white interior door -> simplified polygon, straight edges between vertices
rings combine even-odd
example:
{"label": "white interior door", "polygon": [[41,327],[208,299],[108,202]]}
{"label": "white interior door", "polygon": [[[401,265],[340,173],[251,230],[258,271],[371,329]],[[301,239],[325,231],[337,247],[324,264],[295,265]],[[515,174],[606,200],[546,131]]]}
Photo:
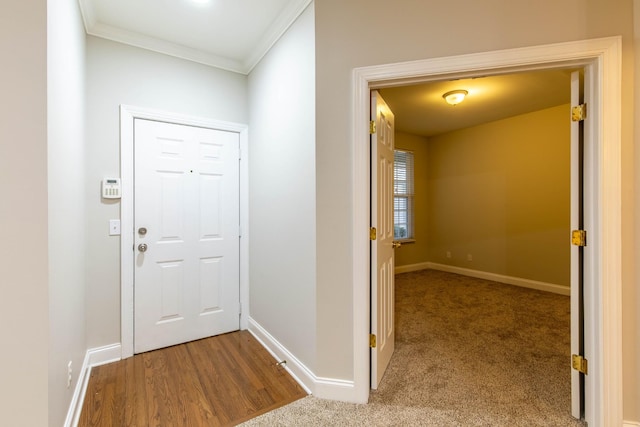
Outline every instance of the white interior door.
{"label": "white interior door", "polygon": [[134,170],[135,275],[134,280],[134,351],[137,353],[228,332],[239,329],[239,133],[140,119],[135,119],[134,126],[135,165]]}
{"label": "white interior door", "polygon": [[377,389],[394,351],[395,339],[394,312],[394,258],[393,241],[394,237],[393,216],[394,138],[394,115],[377,91],[371,91],[371,120],[375,122],[375,131],[371,136],[371,227],[376,229],[376,237],[371,243],[371,334],[376,337],[376,343],[371,349],[371,388]]}
{"label": "white interior door", "polygon": [[[571,245],[571,354],[585,356],[584,339],[584,247]],[[584,122],[571,120],[571,217],[570,222],[571,230],[583,230],[585,226],[583,210],[584,200],[583,186],[584,144]],[[583,418],[585,413],[585,382],[584,375],[577,370],[571,368],[571,387],[572,415],[576,418]],[[576,71],[571,74],[571,105],[576,106],[584,103],[584,85],[581,79],[580,72]]]}

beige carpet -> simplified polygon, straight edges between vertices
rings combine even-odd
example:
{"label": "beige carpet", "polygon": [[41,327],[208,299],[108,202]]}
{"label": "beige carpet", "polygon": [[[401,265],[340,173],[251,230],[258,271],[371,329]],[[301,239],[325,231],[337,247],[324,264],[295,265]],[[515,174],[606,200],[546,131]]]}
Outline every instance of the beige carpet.
{"label": "beige carpet", "polygon": [[371,392],[369,404],[361,405],[323,400],[311,396],[249,421],[246,426],[568,426],[584,425],[570,416],[570,361],[569,298],[562,296],[431,270],[396,275],[396,350],[379,389]]}

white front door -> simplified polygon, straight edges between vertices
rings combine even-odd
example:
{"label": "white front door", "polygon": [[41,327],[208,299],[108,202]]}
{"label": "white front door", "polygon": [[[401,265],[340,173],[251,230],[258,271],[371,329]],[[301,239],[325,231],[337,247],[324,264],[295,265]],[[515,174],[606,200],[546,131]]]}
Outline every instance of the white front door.
{"label": "white front door", "polygon": [[371,227],[376,229],[376,237],[371,242],[371,332],[376,338],[376,343],[371,349],[371,388],[377,389],[394,351],[395,339],[394,314],[394,258],[393,241],[394,237],[393,204],[394,150],[394,115],[377,91],[371,91],[371,120],[375,122],[375,131],[371,136]]}
{"label": "white front door", "polygon": [[140,119],[134,119],[134,194],[134,248],[135,266],[134,289],[134,352],[138,353],[232,331],[239,329],[239,133]]}

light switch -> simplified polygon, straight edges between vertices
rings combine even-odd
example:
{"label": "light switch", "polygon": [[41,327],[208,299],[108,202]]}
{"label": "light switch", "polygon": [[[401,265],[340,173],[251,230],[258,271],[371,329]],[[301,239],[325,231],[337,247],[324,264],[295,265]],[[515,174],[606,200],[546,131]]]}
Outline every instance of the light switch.
{"label": "light switch", "polygon": [[120,228],[120,220],[118,219],[113,219],[109,221],[109,235],[113,236],[122,234],[121,233]]}

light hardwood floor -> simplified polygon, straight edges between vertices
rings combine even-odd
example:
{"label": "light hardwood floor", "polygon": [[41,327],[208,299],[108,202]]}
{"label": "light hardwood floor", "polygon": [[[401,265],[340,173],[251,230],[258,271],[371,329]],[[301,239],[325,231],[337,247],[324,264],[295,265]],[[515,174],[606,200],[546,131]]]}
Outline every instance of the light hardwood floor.
{"label": "light hardwood floor", "polygon": [[163,426],[187,427],[234,425],[303,397],[307,394],[283,368],[277,366],[272,356],[246,331],[239,331],[145,353],[114,363],[97,367],[92,370],[79,423],[79,427],[98,426],[136,426],[140,427]]}

